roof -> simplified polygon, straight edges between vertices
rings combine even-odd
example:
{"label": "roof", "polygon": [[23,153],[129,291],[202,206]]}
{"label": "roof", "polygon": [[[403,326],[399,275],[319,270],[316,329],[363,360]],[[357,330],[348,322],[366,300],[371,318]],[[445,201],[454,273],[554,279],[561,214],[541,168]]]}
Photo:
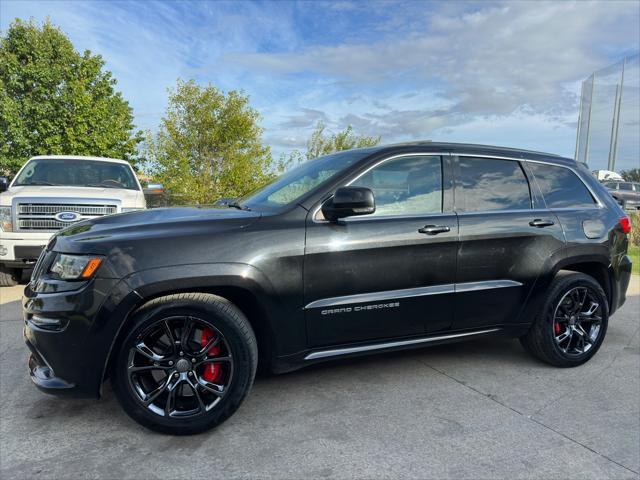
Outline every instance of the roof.
{"label": "roof", "polygon": [[129,162],[121,159],[117,159],[105,157],[87,156],[61,155],[40,155],[29,158],[29,160],[40,159],[53,159],[76,160],[89,160],[116,163],[129,164]]}
{"label": "roof", "polygon": [[562,163],[568,163],[575,164],[575,160],[554,154],[523,149],[486,145],[457,143],[422,141],[413,141],[379,146],[371,148],[371,152],[379,153],[384,151],[401,150],[418,147],[423,151],[460,153],[495,156],[502,156],[514,158],[524,158],[546,160]]}

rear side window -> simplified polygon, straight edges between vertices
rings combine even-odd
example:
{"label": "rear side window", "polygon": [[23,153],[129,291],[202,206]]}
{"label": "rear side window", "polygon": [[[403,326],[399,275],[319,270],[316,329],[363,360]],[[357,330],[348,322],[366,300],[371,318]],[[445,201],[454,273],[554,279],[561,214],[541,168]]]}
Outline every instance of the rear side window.
{"label": "rear side window", "polygon": [[621,190],[628,191],[633,191],[632,184],[630,183],[620,183],[619,185],[619,189]]}
{"label": "rear side window", "polygon": [[526,177],[518,161],[500,160],[481,158],[460,157],[460,170],[459,181],[462,185],[464,193],[464,210],[468,212],[479,211],[531,209],[531,201],[529,185]]}
{"label": "rear side window", "polygon": [[578,208],[593,207],[596,202],[583,182],[579,179],[575,173],[567,168],[544,164],[530,163],[529,166],[532,171],[544,197],[546,204],[548,208]]}

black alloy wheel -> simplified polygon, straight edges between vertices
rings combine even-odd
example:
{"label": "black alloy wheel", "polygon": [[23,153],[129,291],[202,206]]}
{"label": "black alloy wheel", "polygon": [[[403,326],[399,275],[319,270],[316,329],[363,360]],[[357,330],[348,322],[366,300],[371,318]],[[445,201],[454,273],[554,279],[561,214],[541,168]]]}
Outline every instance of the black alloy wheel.
{"label": "black alloy wheel", "polygon": [[237,307],[225,299],[211,294],[187,293],[168,296],[153,300],[138,310],[127,324],[115,351],[116,359],[110,374],[113,390],[124,409],[134,420],[153,430],[177,435],[198,433],[219,425],[237,410],[251,388],[257,367],[257,342],[249,321]]}
{"label": "black alloy wheel", "polygon": [[600,284],[592,277],[582,273],[564,271],[559,273],[548,288],[547,299],[528,332],[519,339],[526,350],[545,362],[558,367],[576,367],[586,362],[597,352],[605,338],[608,323],[609,311],[608,300]]}

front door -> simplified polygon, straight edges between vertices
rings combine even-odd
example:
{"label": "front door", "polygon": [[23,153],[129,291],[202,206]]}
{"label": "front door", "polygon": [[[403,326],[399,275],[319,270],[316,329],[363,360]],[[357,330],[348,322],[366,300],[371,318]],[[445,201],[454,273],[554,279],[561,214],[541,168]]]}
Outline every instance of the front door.
{"label": "front door", "polygon": [[422,154],[407,154],[382,161],[347,184],[371,188],[374,194],[377,209],[373,214],[343,219],[337,222],[324,221],[320,211],[311,210],[308,220],[304,271],[305,313],[310,346],[315,347],[415,335],[445,329],[450,326],[453,316],[452,301],[455,279],[456,249],[458,234],[457,217],[451,210],[451,185],[447,157]]}

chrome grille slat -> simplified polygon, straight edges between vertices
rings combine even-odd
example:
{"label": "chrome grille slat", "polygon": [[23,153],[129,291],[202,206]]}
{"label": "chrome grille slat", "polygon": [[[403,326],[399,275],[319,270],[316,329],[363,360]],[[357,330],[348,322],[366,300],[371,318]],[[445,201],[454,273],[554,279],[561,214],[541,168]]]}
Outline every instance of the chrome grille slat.
{"label": "chrome grille slat", "polygon": [[18,231],[56,231],[71,225],[75,222],[61,222],[53,217],[60,212],[74,212],[81,216],[78,221],[117,213],[117,205],[109,204],[84,204],[62,203],[40,203],[30,202],[16,204],[16,225]]}
{"label": "chrome grille slat", "polygon": [[106,215],[116,213],[117,209],[116,205],[85,205],[79,204],[75,205],[69,204],[18,204],[18,215],[53,215],[65,211],[69,211],[85,215]]}

